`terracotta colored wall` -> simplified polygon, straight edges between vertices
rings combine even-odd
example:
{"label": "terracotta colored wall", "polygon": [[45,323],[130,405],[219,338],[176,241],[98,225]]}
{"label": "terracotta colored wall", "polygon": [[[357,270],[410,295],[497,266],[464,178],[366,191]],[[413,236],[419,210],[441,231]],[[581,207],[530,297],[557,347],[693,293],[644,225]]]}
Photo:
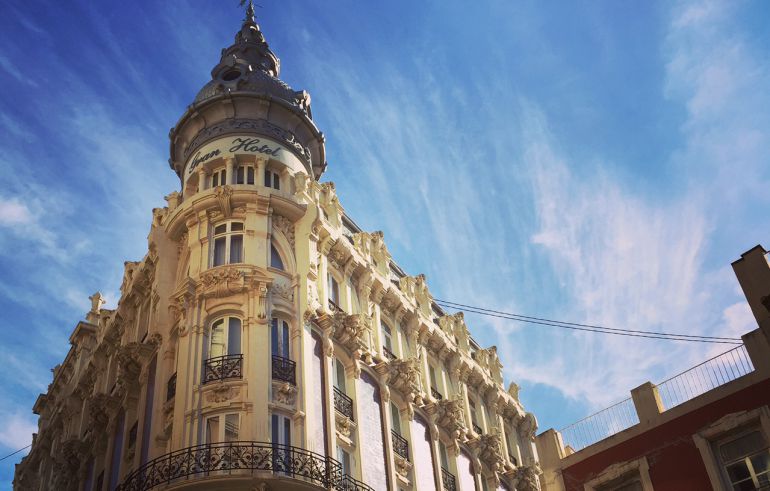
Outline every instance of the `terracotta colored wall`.
{"label": "terracotta colored wall", "polygon": [[730,413],[751,409],[770,404],[770,378],[682,416],[564,469],[562,473],[566,490],[583,491],[583,483],[591,479],[611,464],[640,458],[646,455],[650,468],[650,476],[655,491],[691,491],[710,490],[711,486],[701,456],[692,439],[692,435],[700,429]]}

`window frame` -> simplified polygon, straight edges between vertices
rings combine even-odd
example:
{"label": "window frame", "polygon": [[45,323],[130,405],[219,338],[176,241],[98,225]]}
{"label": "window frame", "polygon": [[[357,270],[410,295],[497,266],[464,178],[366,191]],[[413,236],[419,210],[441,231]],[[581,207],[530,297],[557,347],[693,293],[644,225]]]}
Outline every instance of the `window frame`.
{"label": "window frame", "polygon": [[[239,220],[230,220],[211,225],[209,264],[211,268],[233,264],[243,264],[245,259],[245,225],[243,221]],[[240,237],[240,261],[232,261],[232,242],[234,237]],[[217,241],[224,238],[224,257],[222,264],[217,264]],[[224,232],[217,232],[217,229],[223,225],[225,226]],[[239,225],[240,229],[233,230],[233,225]]]}
{"label": "window frame", "polygon": [[[206,360],[217,357],[243,354],[243,345],[242,341],[243,329],[243,321],[240,317],[232,315],[228,315],[214,318],[209,326],[207,343]],[[218,323],[222,322],[225,333],[223,337],[224,341],[224,353],[216,356],[212,356],[212,350],[214,338],[213,333]],[[234,351],[230,350],[234,335],[230,332],[233,326],[231,320],[238,320],[238,333],[237,337],[238,345],[238,350]]]}
{"label": "window frame", "polygon": [[271,342],[271,356],[278,356],[285,359],[292,360],[291,333],[291,326],[290,322],[283,318],[278,316],[271,317],[271,328],[270,332]]}
{"label": "window frame", "polygon": [[766,442],[770,445],[770,408],[766,405],[755,409],[727,414],[718,420],[701,429],[692,436],[694,442],[700,453],[711,484],[714,489],[727,489],[731,488],[729,479],[725,472],[721,459],[715,449],[716,445],[748,430],[758,429]]}
{"label": "window frame", "polygon": [[211,171],[209,178],[210,189],[220,186],[227,185],[227,167],[219,167]]}
{"label": "window frame", "polygon": [[[239,441],[240,437],[240,433],[243,425],[243,418],[241,412],[227,412],[223,413],[219,413],[207,415],[204,418],[203,433],[204,444],[221,444]],[[237,433],[234,438],[228,440],[227,433],[227,421],[230,416],[237,416]],[[209,426],[210,421],[217,419],[217,432],[216,439],[212,439]]]}

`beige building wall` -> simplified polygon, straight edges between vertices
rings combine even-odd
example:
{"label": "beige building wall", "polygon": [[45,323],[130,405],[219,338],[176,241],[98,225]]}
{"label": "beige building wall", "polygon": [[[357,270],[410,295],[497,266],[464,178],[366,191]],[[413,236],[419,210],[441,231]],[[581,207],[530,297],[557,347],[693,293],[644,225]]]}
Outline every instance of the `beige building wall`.
{"label": "beige building wall", "polygon": [[[246,21],[205,87],[171,132],[171,166],[181,178],[181,191],[166,196],[168,206],[154,210],[147,255],[139,262],[126,262],[117,308],[104,310],[101,294],[92,296],[92,309],[72,333],[70,353],[54,371],[54,381],[34,405],[40,423],[30,454],[18,465],[13,487],[20,490],[195,488],[200,489],[367,489],[366,431],[358,425],[364,402],[359,396],[362,377],[377,384],[388,489],[416,490],[414,460],[414,442],[410,422],[416,417],[428,423],[432,471],[438,487],[461,490],[458,457],[470,460],[475,489],[537,490],[539,469],[533,441],[537,420],[518,402],[518,387],[503,388],[502,367],[494,347],[483,349],[474,342],[461,314],[446,315],[433,301],[423,276],[406,276],[391,258],[381,232],[362,232],[345,213],[331,182],[318,182],[325,165],[323,138],[312,121],[307,93],[292,91],[277,79],[279,65],[252,19]],[[285,340],[273,336],[273,320],[288,327],[288,353],[277,372],[273,346]],[[280,443],[294,447],[306,466],[281,471]],[[323,383],[315,384],[314,340],[322,342]],[[344,371],[343,385],[353,412],[347,415],[345,399],[334,391],[338,362]],[[289,441],[274,441],[273,415],[291,428]],[[349,454],[348,478],[328,473],[339,466],[340,448]],[[219,320],[240,322],[240,329],[218,331]],[[326,438],[320,438],[314,421],[325,421]],[[321,449],[327,454],[314,457],[308,452]],[[255,456],[268,456],[260,465]]]}

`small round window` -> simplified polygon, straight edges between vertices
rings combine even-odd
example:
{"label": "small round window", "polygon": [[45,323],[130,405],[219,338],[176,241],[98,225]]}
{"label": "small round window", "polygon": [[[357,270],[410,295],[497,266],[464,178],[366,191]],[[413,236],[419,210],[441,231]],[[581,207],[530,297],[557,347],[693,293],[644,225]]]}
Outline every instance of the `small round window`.
{"label": "small round window", "polygon": [[223,74],[221,78],[225,81],[231,81],[236,79],[240,77],[241,76],[241,72],[236,69],[232,69],[234,70],[229,70]]}

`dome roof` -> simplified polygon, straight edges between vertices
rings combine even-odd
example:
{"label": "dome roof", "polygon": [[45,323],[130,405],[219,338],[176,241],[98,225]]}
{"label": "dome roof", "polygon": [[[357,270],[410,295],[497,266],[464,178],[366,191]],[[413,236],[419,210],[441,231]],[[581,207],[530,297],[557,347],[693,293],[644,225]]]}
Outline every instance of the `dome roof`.
{"label": "dome roof", "polygon": [[300,109],[310,117],[310,97],[306,91],[295,91],[287,84],[278,78],[280,71],[280,60],[270,49],[254,18],[253,6],[249,4],[246,17],[240,31],[236,34],[234,44],[223,50],[220,61],[211,71],[212,80],[199,91],[195,99],[196,104],[226,93],[244,92],[257,94],[280,99]]}

